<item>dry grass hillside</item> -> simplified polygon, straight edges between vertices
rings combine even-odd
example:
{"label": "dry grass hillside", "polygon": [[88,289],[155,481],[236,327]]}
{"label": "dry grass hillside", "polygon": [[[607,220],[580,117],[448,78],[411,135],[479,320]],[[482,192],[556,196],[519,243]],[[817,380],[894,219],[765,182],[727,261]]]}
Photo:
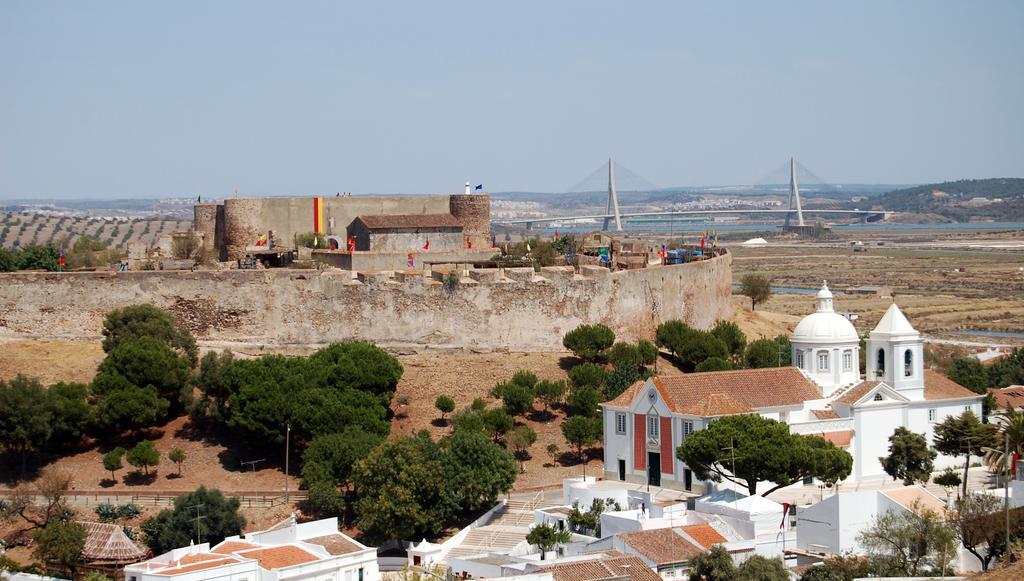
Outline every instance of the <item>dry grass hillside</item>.
{"label": "dry grass hillside", "polygon": [[191,223],[179,220],[110,220],[98,218],[66,217],[50,216],[38,214],[0,213],[0,247],[9,248],[26,246],[32,244],[64,246],[69,248],[80,236],[89,236],[99,240],[111,248],[125,248],[128,242],[144,242],[151,246],[160,234],[191,228]]}

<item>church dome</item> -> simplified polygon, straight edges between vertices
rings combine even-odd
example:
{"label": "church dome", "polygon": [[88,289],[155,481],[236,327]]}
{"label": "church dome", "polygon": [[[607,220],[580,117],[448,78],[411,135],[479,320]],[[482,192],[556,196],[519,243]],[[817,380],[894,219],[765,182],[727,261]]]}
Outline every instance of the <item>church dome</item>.
{"label": "church dome", "polygon": [[845,317],[834,312],[832,304],[833,295],[824,282],[821,290],[817,293],[816,298],[817,307],[815,312],[803,318],[796,327],[790,340],[795,343],[820,343],[859,342],[859,336],[853,324]]}

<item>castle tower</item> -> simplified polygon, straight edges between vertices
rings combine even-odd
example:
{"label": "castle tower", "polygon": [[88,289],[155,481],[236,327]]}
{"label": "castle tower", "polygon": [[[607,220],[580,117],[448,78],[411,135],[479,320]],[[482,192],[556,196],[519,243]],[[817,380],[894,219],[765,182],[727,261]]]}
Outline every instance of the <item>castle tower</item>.
{"label": "castle tower", "polygon": [[912,326],[897,305],[893,303],[870,334],[867,343],[867,379],[871,381],[883,381],[912,400],[924,400],[924,379],[923,340],[920,335]]}
{"label": "castle tower", "polygon": [[449,199],[449,212],[463,224],[463,232],[473,249],[483,249],[492,247],[491,234],[490,207],[490,196],[486,194],[452,194]]}

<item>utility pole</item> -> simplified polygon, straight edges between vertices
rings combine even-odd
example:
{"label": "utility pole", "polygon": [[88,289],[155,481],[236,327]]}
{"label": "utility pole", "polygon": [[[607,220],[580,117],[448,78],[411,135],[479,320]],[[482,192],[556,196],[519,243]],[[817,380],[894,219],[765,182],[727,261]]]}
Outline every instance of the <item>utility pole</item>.
{"label": "utility pole", "polygon": [[196,509],[196,544],[201,544],[201,536],[200,521],[206,518],[200,515],[200,510],[204,504],[199,503],[188,507]]}
{"label": "utility pole", "polygon": [[[732,474],[733,478],[737,477],[736,476],[735,471],[735,447],[734,438],[732,435],[730,438],[730,447],[725,450],[730,450],[731,454]],[[738,505],[738,492],[734,489],[734,509],[737,509]],[[733,481],[734,488],[737,484]]]}
{"label": "utility pole", "polygon": [[[1009,555],[1010,549],[1010,527],[1009,504],[1009,482],[1010,478],[1004,475],[1004,508],[1005,530],[1005,555]],[[1009,459],[1009,439],[1006,431],[1004,428],[1004,450],[1003,461],[1007,466],[1007,472],[1012,469],[1013,463]]]}
{"label": "utility pole", "polygon": [[290,502],[289,483],[289,455],[290,433],[290,422],[286,426],[285,458],[285,502],[287,506]]}

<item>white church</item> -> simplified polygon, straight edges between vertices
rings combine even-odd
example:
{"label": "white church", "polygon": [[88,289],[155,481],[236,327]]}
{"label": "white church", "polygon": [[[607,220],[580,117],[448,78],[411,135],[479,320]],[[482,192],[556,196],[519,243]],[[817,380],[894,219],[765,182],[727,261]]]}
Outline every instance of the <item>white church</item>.
{"label": "white church", "polygon": [[[704,482],[695,482],[691,471],[675,455],[675,450],[691,432],[705,428],[712,420],[725,415],[753,413],[788,423],[792,433],[820,436],[847,450],[854,459],[849,481],[885,477],[878,457],[888,455],[889,438],[900,425],[933,440],[933,425],[970,409],[981,418],[983,396],[967,390],[936,371],[924,369],[923,340],[894,302],[867,338],[866,375],[860,371],[860,339],[850,320],[834,311],[832,294],[825,283],[816,296],[816,311],[801,320],[792,334],[792,367],[770,368],[660,376],[636,383],[615,399],[603,404],[605,478],[703,492]],[[939,454],[935,462],[936,470],[955,464],[953,458]]]}

